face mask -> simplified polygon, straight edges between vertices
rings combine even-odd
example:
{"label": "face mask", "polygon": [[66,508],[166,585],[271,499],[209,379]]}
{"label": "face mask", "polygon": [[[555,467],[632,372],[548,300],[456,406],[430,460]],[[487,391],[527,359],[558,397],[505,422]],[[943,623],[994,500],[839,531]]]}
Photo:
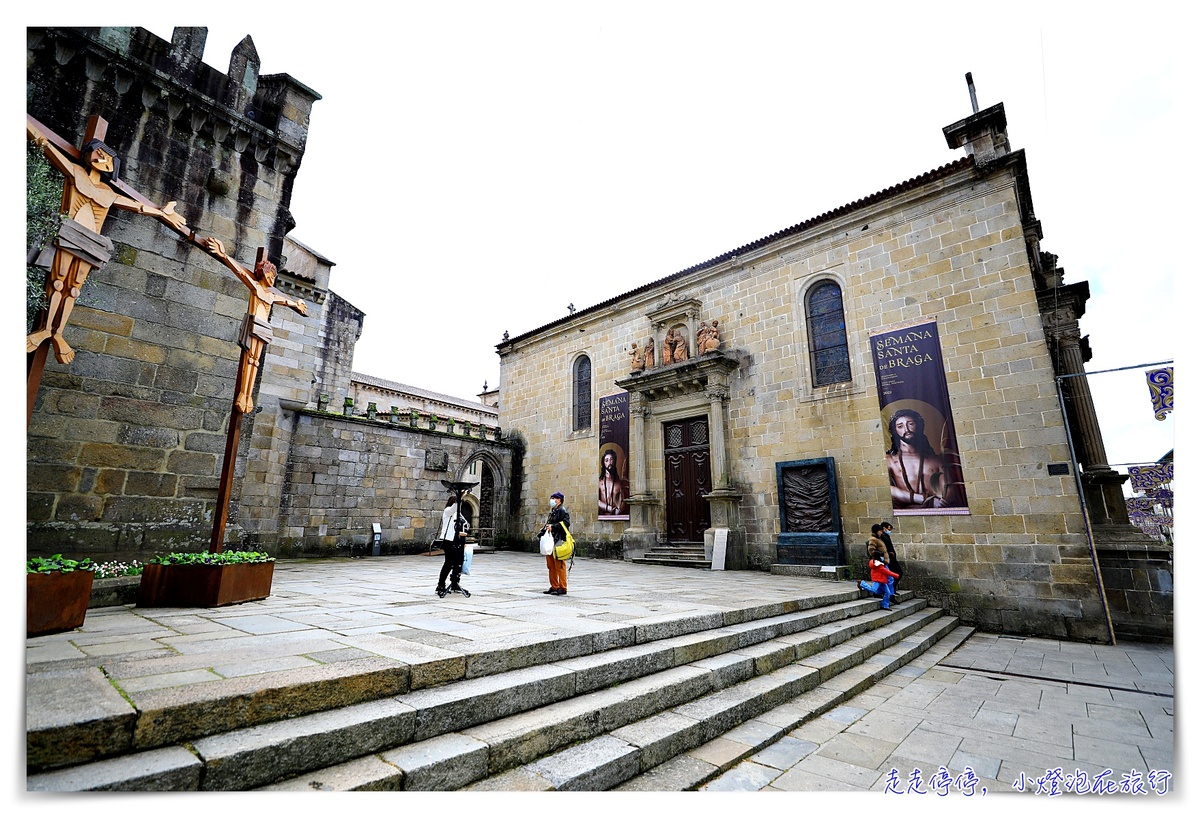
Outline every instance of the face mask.
{"label": "face mask", "polygon": [[549,504],[551,509],[555,508],[556,504],[556,500],[552,498],[549,502]]}

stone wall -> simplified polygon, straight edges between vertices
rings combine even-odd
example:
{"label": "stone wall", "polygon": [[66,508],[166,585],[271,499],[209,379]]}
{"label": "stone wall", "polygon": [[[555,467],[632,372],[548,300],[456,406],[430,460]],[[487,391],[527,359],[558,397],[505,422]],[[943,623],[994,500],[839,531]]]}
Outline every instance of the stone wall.
{"label": "stone wall", "polygon": [[[31,554],[62,551],[99,559],[141,557],[172,549],[198,550],[208,545],[240,350],[236,341],[248,300],[246,288],[219,262],[149,217],[112,210],[103,231],[116,244],[112,261],[89,276],[65,334],[78,353],[69,366],[48,361],[28,431],[27,547]],[[335,315],[327,307],[343,304],[307,279],[290,277],[283,262],[284,236],[295,224],[287,208],[304,147],[312,104],[320,96],[287,75],[258,76],[258,56],[248,37],[232,53],[228,76],[202,63],[204,29],[177,28],[169,43],[140,28],[31,28],[28,32],[27,102],[30,115],[77,146],[89,116],[99,115],[109,122],[105,140],[123,160],[120,179],[158,205],[172,199],[197,234],[217,237],[244,266],[252,266],[259,246],[283,269],[276,286],[302,294],[310,307],[307,319],[280,307],[272,317],[276,338],[264,355],[258,401],[271,409],[245,419],[243,443],[264,448],[253,456],[243,447],[239,475],[279,462],[283,452],[269,443],[280,399],[305,404],[322,372],[323,333],[358,335],[362,314],[351,307]],[[278,495],[241,503],[247,510],[257,502],[278,516]]]}
{"label": "stone wall", "polygon": [[1173,553],[1168,547],[1160,543],[1150,547],[1138,548],[1128,544],[1113,546],[1100,542],[1098,548],[1105,595],[1113,622],[1113,629],[1118,640],[1160,642],[1169,643],[1173,642]]}
{"label": "stone wall", "polygon": [[[381,415],[376,421],[342,417],[340,405],[321,407],[321,395],[350,395],[353,357],[365,314],[329,289],[332,261],[286,235],[295,225],[288,208],[317,94],[286,75],[258,76],[258,55],[248,37],[233,50],[228,76],[202,63],[205,29],[176,28],[171,43],[137,28],[29,29],[29,114],[76,144],[90,114],[108,120],[107,140],[125,161],[121,178],[155,203],[176,200],[192,231],[219,238],[241,265],[252,268],[259,246],[279,268],[276,288],[307,303],[306,317],[280,306],[270,316],[274,337],[262,356],[253,412],[242,418],[224,544],[265,549],[283,556],[337,554],[368,541],[372,523],[380,523],[386,547],[401,548],[425,541],[431,516],[439,516],[447,494],[439,479],[487,472],[494,480],[492,528],[498,541],[508,532],[510,448],[493,423],[484,442],[477,427],[398,428]],[[115,243],[114,259],[88,279],[65,336],[79,351],[70,366],[48,362],[28,431],[27,552],[33,554],[65,553],[97,559],[141,559],[170,550],[202,550],[209,547],[241,349],[236,342],[249,297],[245,286],[209,254],[148,218],[114,211],[103,230]]]}
{"label": "stone wall", "polygon": [[[740,361],[729,382],[727,448],[732,480],[739,492],[748,566],[767,571],[774,561],[779,518],[775,463],[817,457],[834,457],[847,550],[860,550],[872,523],[893,518],[896,547],[907,566],[907,585],[984,629],[1086,639],[1105,639],[1104,616],[1087,544],[1079,496],[1071,476],[1049,475],[1047,464],[1069,462],[1070,454],[1024,238],[1022,196],[1027,193],[1023,156],[1016,153],[982,168],[963,160],[738,250],[501,344],[502,426],[528,439],[519,527],[527,530],[543,513],[543,499],[556,489],[565,493],[579,540],[617,541],[627,524],[595,519],[597,428],[575,433],[570,427],[572,365],[581,353],[592,359],[593,399],[617,391],[614,382],[629,376],[631,344],[642,346],[653,330],[648,316],[673,298],[698,300],[701,320],[719,320],[725,353]],[[868,350],[868,334],[889,324],[937,317],[971,515],[893,517],[883,453],[886,445]],[[803,296],[814,283],[834,279],[843,291],[853,381],[826,388],[811,385]],[[647,487],[657,499],[653,526],[664,536],[662,433],[659,417],[646,421]]]}
{"label": "stone wall", "polygon": [[[348,555],[353,546],[371,543],[372,523],[379,523],[386,553],[411,551],[430,542],[440,522],[447,495],[441,479],[478,482],[486,468],[495,482],[494,511],[499,521],[497,539],[503,541],[507,534],[504,511],[509,503],[510,450],[507,443],[390,424],[381,419],[373,420],[307,411],[290,413],[290,446],[286,464],[286,482],[279,511],[281,526],[277,541],[280,556],[311,556]],[[468,474],[468,463],[477,463],[477,476]]]}

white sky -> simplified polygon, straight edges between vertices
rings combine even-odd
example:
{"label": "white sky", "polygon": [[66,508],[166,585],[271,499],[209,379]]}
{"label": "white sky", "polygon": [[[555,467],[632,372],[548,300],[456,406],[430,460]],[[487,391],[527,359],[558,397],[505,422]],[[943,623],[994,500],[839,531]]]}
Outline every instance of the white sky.
{"label": "white sky", "polygon": [[[466,398],[500,381],[495,344],[564,316],[570,303],[582,309],[955,160],[940,128],[971,113],[964,73],[972,71],[981,108],[1004,102],[1012,147],[1026,150],[1036,213],[1044,228],[1043,249],[1058,254],[1069,282],[1088,279],[1092,294],[1082,326],[1094,349],[1091,371],[1174,359],[1166,316],[1183,256],[1169,249],[1185,220],[1173,203],[1191,166],[1183,101],[1195,74],[1178,44],[1195,14],[1181,4],[1141,3],[1137,15],[1080,17],[1074,4],[1050,7],[1015,1],[979,14],[958,3],[854,3],[835,10],[800,2],[606,2],[397,2],[381,15],[372,2],[325,5],[320,12],[258,11],[224,1],[191,10],[141,4],[118,23],[139,24],[168,39],[175,23],[209,26],[205,61],[224,72],[236,42],[251,35],[266,73],[286,73],[319,93],[292,201],[298,239],[336,262],[330,286],[367,314],[353,364],[358,371]],[[1091,378],[1111,463],[1152,461],[1173,447],[1173,420],[1154,421],[1141,370]],[[95,9],[63,23],[97,23]]]}
{"label": "white sky", "polygon": [[[1012,147],[1026,149],[1044,249],[1058,254],[1069,281],[1088,280],[1093,294],[1082,324],[1095,352],[1090,371],[1173,359],[1165,314],[1182,257],[1167,248],[1172,216],[1161,204],[1173,196],[1190,145],[1182,144],[1185,65],[1170,44],[1169,5],[1141,4],[1139,16],[1088,20],[1076,14],[1030,13],[1021,2],[991,9],[983,20],[962,4],[848,4],[836,12],[795,2],[582,4],[535,2],[400,3],[383,15],[239,13],[186,21],[209,26],[205,61],[224,71],[235,43],[249,33],[267,73],[286,73],[320,93],[292,202],[296,238],[336,261],[331,288],[367,313],[354,361],[355,370],[467,398],[500,379],[495,344],[565,315],[569,302],[582,309],[959,158],[946,145],[940,128],[971,113],[964,73],[972,71],[981,108],[1004,102]],[[1112,463],[1154,460],[1173,446],[1173,420],[1155,422],[1141,370],[1091,379]],[[146,27],[169,39],[174,21]]]}

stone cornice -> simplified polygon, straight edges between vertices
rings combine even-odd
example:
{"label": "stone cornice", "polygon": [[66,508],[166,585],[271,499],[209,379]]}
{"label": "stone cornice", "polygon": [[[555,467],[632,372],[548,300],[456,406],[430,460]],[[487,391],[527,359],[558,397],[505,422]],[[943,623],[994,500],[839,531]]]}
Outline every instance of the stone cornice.
{"label": "stone cornice", "polygon": [[727,385],[729,375],[740,367],[739,359],[727,351],[718,351],[678,363],[656,367],[615,382],[615,385],[632,393],[637,393],[649,400],[654,400],[682,394],[691,394],[707,392],[710,386],[714,388]]}

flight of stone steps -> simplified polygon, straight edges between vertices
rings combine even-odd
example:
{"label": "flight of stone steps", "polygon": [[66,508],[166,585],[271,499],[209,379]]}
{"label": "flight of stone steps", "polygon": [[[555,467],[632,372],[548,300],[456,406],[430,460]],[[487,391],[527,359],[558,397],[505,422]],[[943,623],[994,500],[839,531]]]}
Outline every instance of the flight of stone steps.
{"label": "flight of stone steps", "polygon": [[686,567],[708,569],[712,568],[712,561],[705,556],[705,546],[703,542],[697,543],[659,543],[641,557],[632,559],[631,562],[641,564],[650,564],[677,567]]}
{"label": "flight of stone steps", "polygon": [[507,670],[396,693],[390,676],[365,668],[360,676],[309,684],[271,696],[166,707],[138,727],[144,736],[157,735],[160,747],[56,769],[55,746],[69,756],[79,736],[46,734],[30,737],[28,790],[531,790],[686,789],[698,787],[724,770],[689,757],[686,752],[729,733],[751,719],[775,725],[779,735],[759,735],[763,745],[864,690],[940,642],[943,650],[964,640],[971,630],[918,598],[893,602],[892,610],[880,610],[878,600],[850,592],[832,596],[818,607],[784,614],[702,627],[687,619],[652,630],[632,646],[590,650],[577,638],[529,644],[526,655],[504,657]]}

